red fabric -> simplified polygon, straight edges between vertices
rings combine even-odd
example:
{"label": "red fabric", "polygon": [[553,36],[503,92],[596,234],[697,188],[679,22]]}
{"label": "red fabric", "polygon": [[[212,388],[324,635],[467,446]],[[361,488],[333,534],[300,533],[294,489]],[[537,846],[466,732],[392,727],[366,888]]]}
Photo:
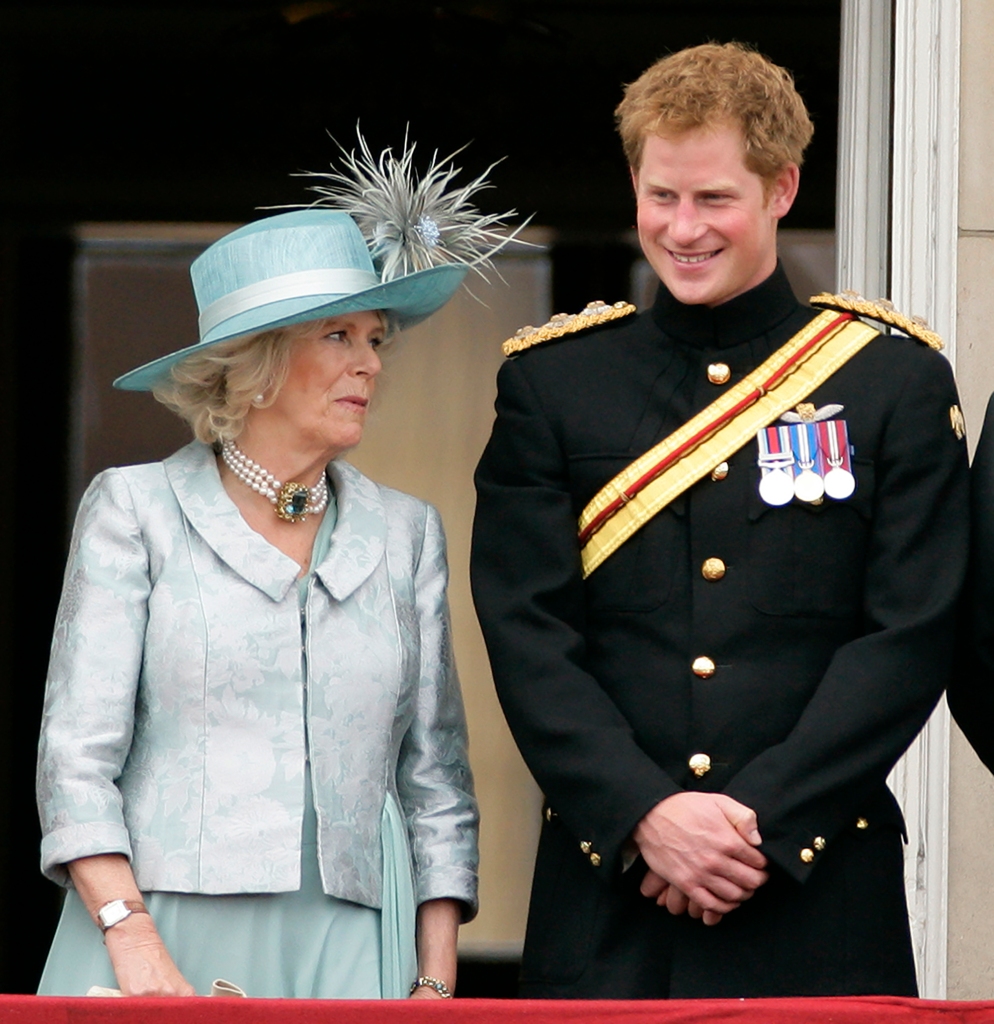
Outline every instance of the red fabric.
{"label": "red fabric", "polygon": [[625,1001],[456,1000],[451,1002],[428,1000],[370,1002],[301,1000],[182,999],[59,998],[27,996],[0,996],[0,1020],[5,1024],[163,1024],[386,1024],[432,1024],[443,1020],[451,1024],[661,1024],[873,1024],[883,1021],[941,1024],[994,1024],[994,1002],[949,1002],[883,997],[722,1000]]}

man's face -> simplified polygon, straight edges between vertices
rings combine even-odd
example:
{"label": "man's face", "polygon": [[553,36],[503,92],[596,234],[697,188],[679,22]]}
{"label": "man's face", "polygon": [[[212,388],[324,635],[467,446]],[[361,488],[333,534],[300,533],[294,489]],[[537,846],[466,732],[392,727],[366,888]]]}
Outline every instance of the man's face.
{"label": "man's face", "polygon": [[776,230],[779,219],[787,213],[797,193],[798,167],[790,163],[780,174],[767,195],[760,177],[745,167],[743,135],[737,127],[723,126],[709,129],[696,129],[671,137],[651,135],[645,139],[640,167],[632,173],[636,196],[638,233],[642,250],[653,269],[672,294],[682,303],[717,306],[747,291],[765,280],[776,267]]}

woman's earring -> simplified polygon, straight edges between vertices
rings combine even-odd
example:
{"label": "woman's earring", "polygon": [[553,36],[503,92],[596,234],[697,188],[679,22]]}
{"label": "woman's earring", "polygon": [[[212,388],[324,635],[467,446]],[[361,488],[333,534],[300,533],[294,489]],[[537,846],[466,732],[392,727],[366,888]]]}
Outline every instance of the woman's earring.
{"label": "woman's earring", "polygon": [[265,395],[260,393],[255,396],[252,403],[254,406],[258,407],[262,405],[265,399]]}

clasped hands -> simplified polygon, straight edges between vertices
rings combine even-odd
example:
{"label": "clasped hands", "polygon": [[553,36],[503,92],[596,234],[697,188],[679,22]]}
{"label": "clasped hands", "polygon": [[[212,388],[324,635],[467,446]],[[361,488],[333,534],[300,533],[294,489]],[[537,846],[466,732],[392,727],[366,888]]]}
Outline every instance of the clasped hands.
{"label": "clasped hands", "polygon": [[766,858],[757,848],[762,841],[755,812],[732,798],[717,793],[683,792],[666,798],[649,811],[634,829],[633,837],[648,868],[640,887],[641,893],[675,914],[687,913],[707,925],[714,925],[752,896],[768,879]]}

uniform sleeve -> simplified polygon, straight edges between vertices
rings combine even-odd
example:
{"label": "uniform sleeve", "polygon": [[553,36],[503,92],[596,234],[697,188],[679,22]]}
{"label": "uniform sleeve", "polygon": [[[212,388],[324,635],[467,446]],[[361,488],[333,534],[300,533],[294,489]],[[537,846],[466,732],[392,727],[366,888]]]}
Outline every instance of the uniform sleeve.
{"label": "uniform sleeve", "polygon": [[497,420],[476,474],[477,500],[472,559],[473,592],[502,707],[525,760],[551,806],[588,853],[606,868],[618,866],[620,849],[634,826],[656,803],[681,789],[636,743],[631,726],[586,666],[584,595],[566,460],[558,439],[518,361],[506,363],[498,376]]}
{"label": "uniform sleeve", "polygon": [[950,409],[958,401],[949,364],[924,348],[908,351],[903,385],[885,428],[875,466],[876,489],[864,583],[864,635],[837,649],[808,706],[787,738],[750,761],[725,788],[725,793],[756,810],[767,856],[800,881],[817,865],[802,850],[810,851],[816,836],[831,844],[833,836],[855,820],[860,799],[879,789],[893,765],[922,728],[946,685],[954,655],[955,613],[965,574],[968,540],[968,476],[966,446],[951,428]]}
{"label": "uniform sleeve", "polygon": [[42,871],[59,884],[70,884],[64,864],[80,857],[108,853],[132,854],[122,812],[122,798],[116,784],[131,746],[135,699],[141,666],[150,585],[147,554],[125,479],[112,469],[96,478],[84,496],[76,521],[53,638],[44,705],[37,776],[37,796],[42,829]]}
{"label": "uniform sleeve", "polygon": [[987,406],[984,427],[975,453],[971,474],[971,552],[968,581],[958,620],[959,636],[957,664],[948,689],[949,704],[956,721],[988,769],[994,772],[994,633],[994,395]]}
{"label": "uniform sleeve", "polygon": [[465,921],[474,917],[477,909],[478,815],[468,760],[466,725],[459,683],[453,657],[446,592],[448,576],[443,532],[438,513],[429,506],[415,581],[421,652],[420,677],[413,720],[402,743],[397,774],[399,795],[410,828],[417,903],[440,898],[458,899],[466,906]]}

